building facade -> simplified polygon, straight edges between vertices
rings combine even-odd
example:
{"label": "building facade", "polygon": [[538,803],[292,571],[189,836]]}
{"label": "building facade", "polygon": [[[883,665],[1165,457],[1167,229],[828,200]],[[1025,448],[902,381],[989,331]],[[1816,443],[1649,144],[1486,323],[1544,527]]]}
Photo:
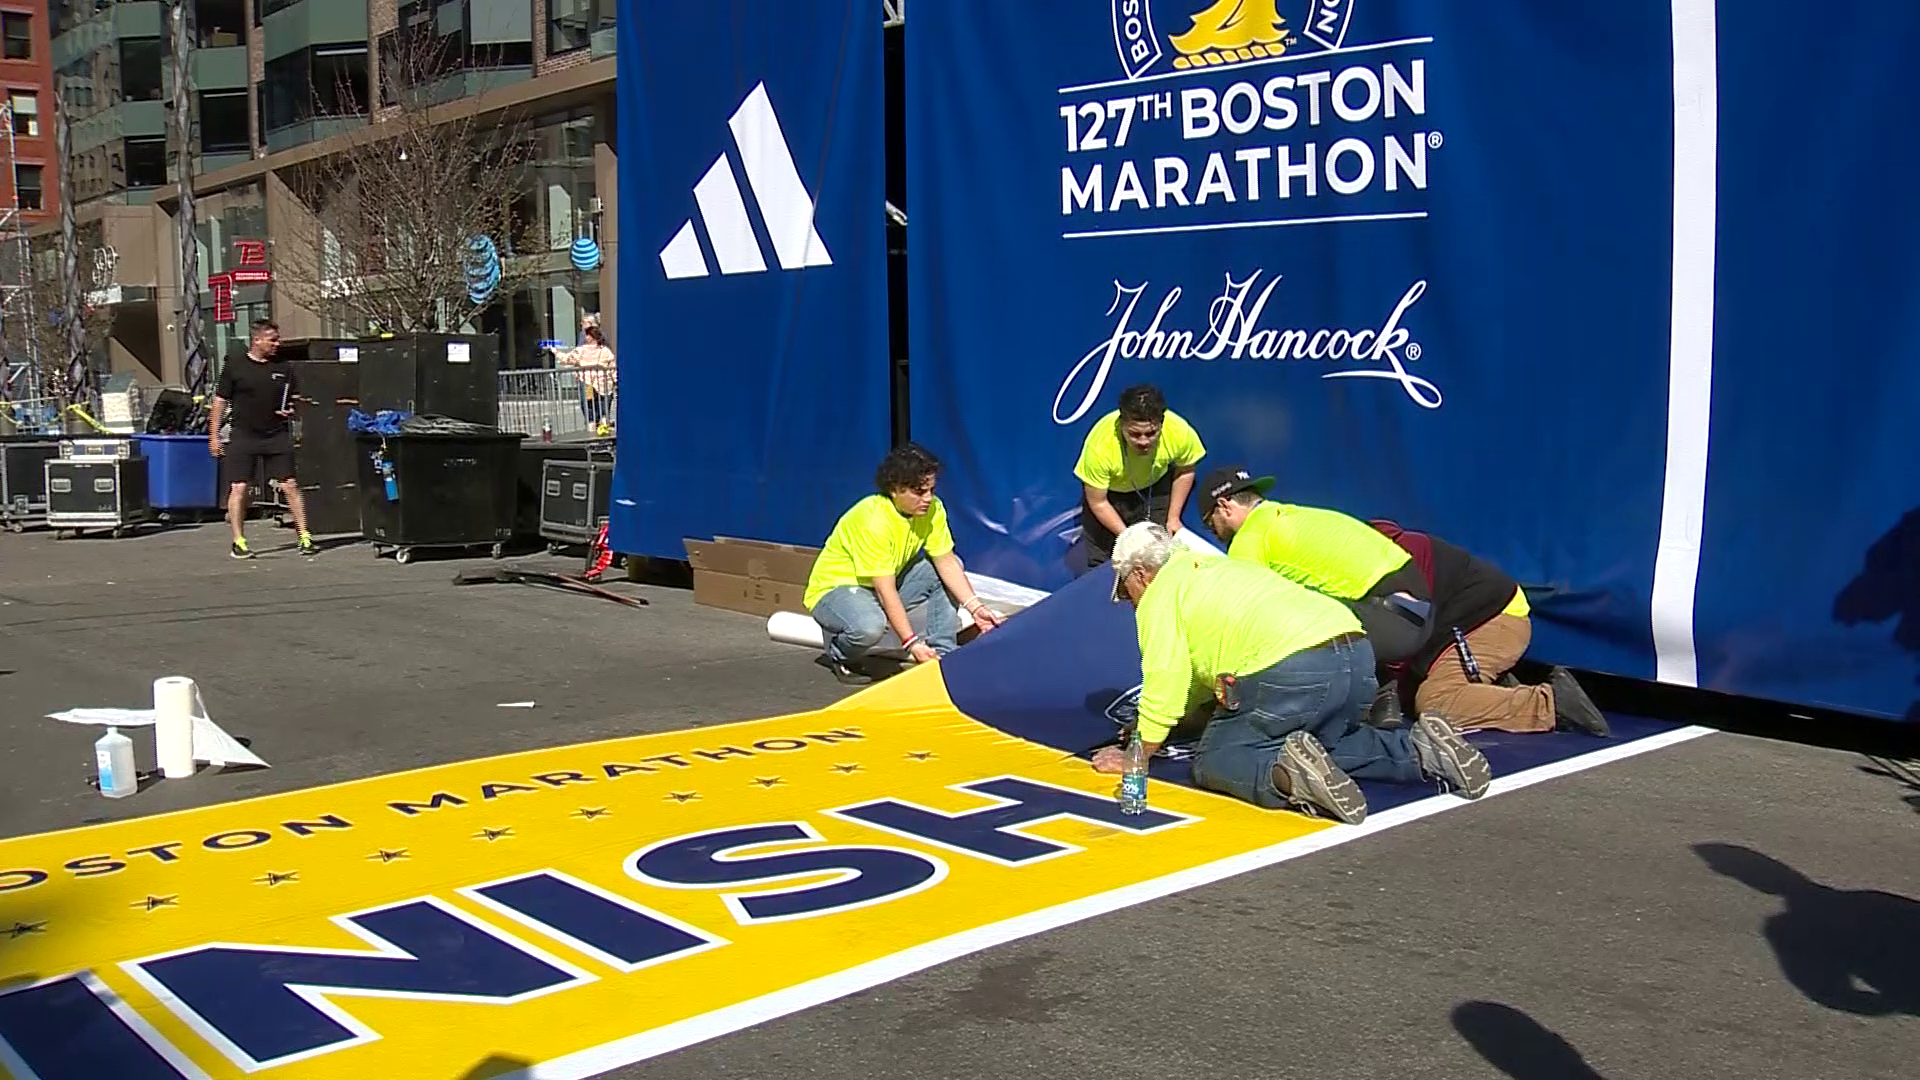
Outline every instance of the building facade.
{"label": "building facade", "polygon": [[[186,0],[192,11],[189,53],[191,128],[189,166],[199,264],[197,290],[204,339],[216,359],[235,350],[252,318],[274,317],[286,337],[354,337],[367,330],[349,316],[271,279],[274,266],[314,262],[318,252],[287,250],[287,244],[314,244],[293,177],[401,107],[381,73],[408,41],[432,40],[439,65],[427,90],[437,109],[482,117],[509,112],[524,119],[531,147],[515,209],[533,239],[514,246],[517,288],[497,297],[465,329],[501,336],[504,366],[539,366],[543,342],[575,343],[583,315],[598,314],[611,339],[618,330],[613,309],[617,151],[614,120],[614,0]],[[178,326],[185,294],[178,282],[181,171],[167,131],[172,85],[167,4],[156,0],[53,0],[52,64],[59,90],[76,117],[73,151],[76,206],[82,220],[100,219],[114,258],[99,298],[117,306],[105,365],[149,383],[183,383]],[[567,255],[578,237],[594,238],[604,254],[599,269],[582,274]]]}
{"label": "building facade", "polygon": [[25,0],[0,1],[0,92],[4,92],[8,129],[4,132],[10,151],[4,175],[0,175],[0,210],[11,218],[0,232],[41,224],[57,215],[59,164],[54,146],[50,27],[45,5]]}

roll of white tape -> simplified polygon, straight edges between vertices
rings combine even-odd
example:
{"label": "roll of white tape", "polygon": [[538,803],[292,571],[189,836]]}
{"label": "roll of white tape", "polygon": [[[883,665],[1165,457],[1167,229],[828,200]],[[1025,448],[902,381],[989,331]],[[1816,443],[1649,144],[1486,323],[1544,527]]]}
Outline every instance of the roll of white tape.
{"label": "roll of white tape", "polygon": [[809,615],[783,611],[774,613],[769,619],[767,628],[770,639],[777,642],[816,649],[824,648],[824,634],[818,623]]}
{"label": "roll of white tape", "polygon": [[[825,649],[825,637],[822,629],[812,616],[793,612],[777,612],[768,618],[767,631],[770,639],[777,642],[814,649]],[[971,614],[963,610],[959,613],[959,629],[964,630],[975,624]]]}
{"label": "roll of white tape", "polygon": [[156,755],[163,777],[171,779],[191,777],[195,771],[193,748],[193,721],[197,696],[193,679],[182,677],[163,677],[154,681],[154,695]]}

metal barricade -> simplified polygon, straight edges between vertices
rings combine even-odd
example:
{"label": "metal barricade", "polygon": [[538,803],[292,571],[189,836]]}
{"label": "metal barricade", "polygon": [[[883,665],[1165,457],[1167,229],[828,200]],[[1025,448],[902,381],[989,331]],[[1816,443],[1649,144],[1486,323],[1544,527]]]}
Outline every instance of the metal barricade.
{"label": "metal barricade", "polygon": [[62,409],[57,398],[49,396],[15,399],[0,399],[0,435],[63,434]]}
{"label": "metal barricade", "polygon": [[605,437],[613,434],[617,388],[615,371],[609,367],[566,367],[501,371],[499,378],[499,429],[538,438],[549,432],[555,437]]}

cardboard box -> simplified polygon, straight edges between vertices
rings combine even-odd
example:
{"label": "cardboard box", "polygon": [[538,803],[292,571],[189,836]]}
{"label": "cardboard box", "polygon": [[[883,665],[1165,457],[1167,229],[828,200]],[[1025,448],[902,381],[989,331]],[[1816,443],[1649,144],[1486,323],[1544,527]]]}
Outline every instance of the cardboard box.
{"label": "cardboard box", "polygon": [[769,616],[779,611],[806,612],[801,599],[819,549],[718,536],[711,542],[688,539],[684,541],[694,578],[694,600],[699,604],[753,615]]}

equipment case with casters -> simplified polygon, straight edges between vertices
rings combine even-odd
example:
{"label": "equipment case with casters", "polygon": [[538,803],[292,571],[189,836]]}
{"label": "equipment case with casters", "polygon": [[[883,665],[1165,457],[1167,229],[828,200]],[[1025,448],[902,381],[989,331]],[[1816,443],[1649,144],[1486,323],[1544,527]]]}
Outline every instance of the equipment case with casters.
{"label": "equipment case with casters", "polygon": [[613,466],[611,462],[595,460],[550,460],[544,463],[540,511],[539,536],[550,541],[549,552],[556,552],[564,544],[586,544],[593,541],[601,525],[608,520]]}
{"label": "equipment case with casters", "polygon": [[[490,547],[495,558],[501,557],[512,536],[517,497],[515,479],[518,445],[525,436],[518,434],[447,434],[357,435],[356,442],[361,532],[373,545],[376,556],[392,551],[399,562],[409,562],[415,549]],[[388,498],[383,462],[392,472],[396,498]]]}
{"label": "equipment case with casters", "polygon": [[49,459],[44,465],[48,500],[46,524],[64,533],[69,530],[76,536],[86,529],[109,529],[117,539],[130,527],[147,521],[151,512],[148,502],[148,461],[143,456],[120,457],[62,457]]}
{"label": "equipment case with casters", "polygon": [[0,524],[17,534],[29,526],[45,524],[47,509],[45,462],[59,456],[58,439],[42,436],[0,436]]}

